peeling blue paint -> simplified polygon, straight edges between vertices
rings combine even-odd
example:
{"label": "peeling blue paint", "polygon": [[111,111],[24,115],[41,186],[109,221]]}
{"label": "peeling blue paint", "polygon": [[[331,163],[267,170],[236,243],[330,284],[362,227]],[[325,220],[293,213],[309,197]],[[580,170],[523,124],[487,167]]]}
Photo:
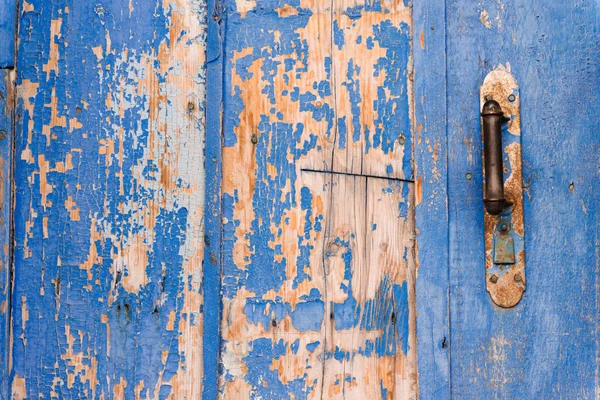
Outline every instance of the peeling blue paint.
{"label": "peeling blue paint", "polygon": [[352,138],[353,142],[357,142],[360,140],[361,132],[361,109],[360,104],[362,100],[360,92],[360,85],[357,79],[354,78],[354,75],[359,76],[360,72],[360,67],[355,64],[354,60],[350,60],[348,63],[347,81],[341,84],[347,88],[349,95],[349,99],[351,104],[352,120],[353,134]]}
{"label": "peeling blue paint", "polygon": [[0,249],[0,343],[5,344],[0,350],[0,399],[10,399],[9,377],[10,353],[8,349],[10,341],[11,289],[11,253],[10,222],[12,218],[12,191],[9,184],[12,180],[12,170],[13,158],[12,154],[13,142],[13,128],[14,120],[13,111],[14,105],[10,103],[12,98],[11,91],[11,73],[7,70],[0,70],[0,176],[1,180],[0,185],[4,185],[0,191],[2,195],[0,199],[0,243],[7,244]]}
{"label": "peeling blue paint", "polygon": [[13,68],[15,63],[16,23],[17,2],[14,0],[0,0],[0,7],[0,69]]}
{"label": "peeling blue paint", "polygon": [[338,21],[334,20],[333,23],[333,40],[335,45],[337,46],[338,50],[342,50],[344,45],[345,40],[344,39],[344,34],[343,30],[339,28],[339,24]]}
{"label": "peeling blue paint", "polygon": [[252,351],[244,360],[248,369],[246,381],[252,386],[251,398],[265,397],[268,398],[279,398],[282,396],[300,399],[307,399],[311,389],[310,387],[305,387],[305,380],[301,377],[290,381],[285,384],[279,380],[277,371],[270,367],[274,359],[278,360],[285,356],[287,350],[287,346],[282,339],[276,342],[271,341],[271,339],[262,338],[252,341]]}
{"label": "peeling blue paint", "polygon": [[[408,103],[408,93],[406,83],[408,78],[406,66],[409,65],[408,59],[410,54],[410,27],[404,23],[397,27],[393,26],[388,20],[378,25],[374,25],[374,39],[382,48],[386,48],[386,57],[379,59],[376,68],[376,76],[378,71],[385,71],[385,82],[383,87],[378,88],[379,94],[377,104],[375,108],[378,112],[376,122],[377,127],[372,139],[372,147],[380,148],[387,154],[394,150],[396,142],[400,136],[410,137],[411,125]],[[384,87],[394,93],[399,94],[400,97],[389,100],[385,94]],[[405,152],[410,155],[412,151],[411,140],[406,140]],[[411,158],[408,158],[410,164]]]}
{"label": "peeling blue paint", "polygon": [[[333,240],[328,213],[316,209],[328,208],[327,198],[337,192],[328,178],[314,187],[299,183],[310,177],[299,176],[299,165],[319,150],[325,150],[324,137],[336,142],[335,148],[345,150],[361,140],[367,142],[365,152],[376,150],[388,155],[399,148],[398,139],[402,134],[408,143],[412,137],[408,100],[408,68],[410,64],[410,29],[408,24],[393,26],[388,22],[373,25],[374,36],[361,38],[358,42],[368,41],[370,49],[379,44],[393,61],[384,58],[373,60],[377,75],[385,76],[380,92],[374,92],[376,104],[364,105],[363,65],[354,58],[344,61],[345,76],[334,77],[334,59],[325,53],[321,72],[326,78],[315,77],[314,81],[293,85],[293,79],[306,79],[304,73],[309,70],[309,45],[313,45],[306,37],[306,29],[314,11],[302,9],[296,0],[284,5],[270,1],[259,1],[256,6],[228,1],[227,8],[224,78],[224,147],[233,158],[243,154],[244,159],[224,161],[231,172],[236,161],[248,169],[248,177],[226,176],[222,202],[223,222],[223,294],[228,316],[222,323],[225,337],[221,344],[221,393],[225,394],[242,380],[253,388],[250,397],[306,398],[316,383],[308,377],[312,368],[321,368],[308,359],[312,357],[328,362],[346,362],[357,357],[382,357],[407,355],[409,348],[409,310],[407,284],[394,283],[389,276],[375,277],[380,288],[359,303],[354,294],[353,250],[349,241],[357,241],[355,232]],[[336,333],[352,329],[372,332],[373,338],[350,350],[334,346],[325,339],[306,343],[304,338],[322,331],[327,323]],[[323,275],[323,265],[315,264],[314,255],[322,251],[327,260],[339,257],[343,265],[343,279],[337,284],[342,297],[333,301],[321,290]],[[403,196],[398,218],[409,218],[409,185],[392,179],[384,195]],[[285,379],[271,366],[302,352],[310,355],[292,378],[287,371]],[[384,171],[412,178],[412,148],[404,145],[404,157],[397,170],[391,166]],[[348,91],[349,115],[340,115],[340,104],[331,103],[332,81],[339,79],[335,89]],[[346,45],[344,31],[335,12],[330,33],[335,48],[342,51]],[[374,107],[379,119],[369,129],[361,120],[363,107]],[[384,12],[379,4],[347,11],[353,19],[367,12]],[[336,250],[316,248],[320,234],[340,247]],[[281,105],[288,103],[303,116],[291,122]],[[326,171],[332,168],[332,153],[316,163]],[[339,380],[341,386],[359,384],[356,377],[348,374]],[[247,337],[238,331],[241,317],[249,331],[262,337]],[[315,125],[303,119],[309,117],[325,129],[313,133]],[[260,90],[260,98],[247,98],[250,94]],[[246,366],[247,372],[240,376],[239,365]],[[291,228],[298,231],[292,238],[287,237]],[[240,303],[244,313],[238,315]]]}
{"label": "peeling blue paint", "polygon": [[[413,2],[414,33],[413,50],[415,71],[432,71],[428,74],[415,73],[414,80],[415,115],[415,129],[414,143],[419,145],[415,146],[416,182],[417,201],[415,212],[419,264],[416,290],[419,390],[420,399],[451,398],[450,377],[450,347],[449,303],[450,285],[448,272],[439,266],[449,265],[448,198],[448,170],[447,166],[448,152],[447,124],[446,13],[446,0],[429,0],[425,2]],[[424,142],[434,147],[434,152]]]}
{"label": "peeling blue paint", "polygon": [[[170,190],[157,184],[164,175],[158,159],[146,160],[153,131],[162,139],[168,132],[157,132],[158,119],[149,103],[155,99],[163,102],[167,115],[175,106],[157,97],[168,97],[167,62],[157,57],[163,47],[174,48],[172,38],[183,43],[188,32],[174,27],[180,9],[126,0],[103,4],[81,2],[32,0],[21,12],[17,84],[30,97],[20,97],[17,107],[16,148],[15,269],[13,304],[13,367],[10,381],[23,383],[28,397],[53,397],[57,391],[64,398],[112,398],[120,381],[124,384],[123,392],[126,398],[135,398],[136,385],[144,382],[143,397],[166,398],[174,393],[169,383],[184,365],[183,352],[178,343],[180,322],[190,317],[183,309],[187,276],[183,280],[184,244],[191,233],[189,209],[175,199],[173,205],[157,204],[150,233],[148,216],[143,214]],[[114,259],[140,234],[147,234],[140,257],[147,258],[147,265],[120,265]],[[205,101],[193,96],[197,131],[201,132]],[[127,289],[127,281],[133,278],[133,267],[144,275],[143,286]],[[207,7],[200,3],[191,18],[203,23]],[[197,82],[205,81],[204,66],[200,65],[195,78]],[[156,86],[136,89],[148,77]],[[174,191],[189,185],[180,180],[173,182]],[[193,39],[203,43],[206,39],[202,34]],[[76,369],[77,355],[83,358]],[[174,150],[165,149],[164,156]]]}

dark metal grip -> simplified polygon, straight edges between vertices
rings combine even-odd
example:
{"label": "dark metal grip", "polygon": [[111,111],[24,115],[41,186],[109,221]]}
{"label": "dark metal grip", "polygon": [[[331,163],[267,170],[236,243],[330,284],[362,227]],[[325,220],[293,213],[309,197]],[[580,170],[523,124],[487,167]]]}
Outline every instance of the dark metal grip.
{"label": "dark metal grip", "polygon": [[484,201],[484,205],[487,212],[492,215],[498,215],[503,211],[507,203],[504,194],[504,178],[502,154],[502,134],[501,125],[504,119],[504,115],[501,107],[498,102],[491,100],[487,100],[484,105],[481,113],[483,128],[484,157],[485,190]]}

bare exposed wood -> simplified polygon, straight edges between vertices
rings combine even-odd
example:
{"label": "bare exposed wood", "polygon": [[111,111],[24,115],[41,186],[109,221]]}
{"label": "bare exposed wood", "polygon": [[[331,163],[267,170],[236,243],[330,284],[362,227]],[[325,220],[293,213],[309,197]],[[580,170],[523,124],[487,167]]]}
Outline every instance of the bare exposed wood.
{"label": "bare exposed wood", "polygon": [[271,9],[263,2],[239,2],[228,11],[225,38],[224,139],[223,154],[223,300],[220,392],[223,398],[353,398],[364,396],[391,398],[416,396],[416,346],[414,318],[413,194],[411,140],[411,12],[403,3],[383,1],[374,5],[314,2]]}

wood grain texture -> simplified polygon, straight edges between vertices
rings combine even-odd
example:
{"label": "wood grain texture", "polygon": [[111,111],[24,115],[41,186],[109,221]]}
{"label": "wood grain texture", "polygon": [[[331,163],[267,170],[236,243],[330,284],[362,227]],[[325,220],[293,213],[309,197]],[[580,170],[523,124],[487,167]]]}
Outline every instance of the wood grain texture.
{"label": "wood grain texture", "polygon": [[2,346],[0,350],[0,399],[9,399],[9,375],[11,362],[10,357],[10,346],[11,264],[11,249],[12,192],[13,129],[14,117],[14,71],[0,69],[0,241],[1,245],[0,252],[0,342]]}
{"label": "wood grain texture", "polygon": [[19,28],[18,95],[16,138],[15,269],[13,303],[13,366],[11,374],[12,398],[150,398],[199,399],[202,379],[202,266],[203,254],[204,158],[206,3],[184,0],[88,2],[34,0],[22,2]]}
{"label": "wood grain texture", "polygon": [[331,0],[332,20],[331,75],[334,112],[336,120],[333,170],[365,175],[386,176],[403,179],[412,179],[412,122],[413,106],[411,35],[412,11],[403,1],[383,1],[370,4],[353,0]]}
{"label": "wood grain texture", "polygon": [[228,1],[225,6],[222,216],[223,297],[220,396],[224,398],[411,398],[417,395],[414,283],[414,209],[412,173],[412,103],[411,10],[403,2],[381,1],[371,3],[292,1],[286,3],[263,1]]}
{"label": "wood grain texture", "polygon": [[13,68],[15,61],[16,26],[16,14],[18,5],[16,0],[0,0],[0,68]]}
{"label": "wood grain texture", "polygon": [[203,337],[203,380],[202,398],[213,399],[217,398],[219,369],[221,310],[221,262],[222,212],[221,179],[222,173],[223,71],[223,35],[224,25],[222,5],[219,0],[208,0],[206,54],[207,58],[206,115],[205,167],[206,171],[205,232],[205,248],[203,267],[204,318]]}
{"label": "wood grain texture", "polygon": [[[599,123],[596,107],[600,92],[597,33],[599,9],[595,1],[548,2],[535,0],[485,1],[476,3],[460,0],[450,0],[447,7],[449,152],[450,156],[449,184],[451,263],[451,324],[452,393],[454,398],[477,399],[504,398],[560,398],[595,399],[600,395],[599,374],[599,309],[600,305],[598,244],[600,176],[598,155],[600,151]],[[488,72],[501,64],[510,69],[520,85],[523,170],[525,192],[524,211],[526,234],[527,289],[520,303],[514,309],[502,310],[492,304],[483,284],[485,266],[481,169],[481,137],[479,119],[479,88]]]}
{"label": "wood grain texture", "polygon": [[413,41],[415,80],[415,175],[417,255],[417,277],[416,282],[419,389],[420,399],[450,399],[450,347],[449,272],[448,191],[448,163],[446,61],[446,17],[445,0],[414,1],[415,36]]}

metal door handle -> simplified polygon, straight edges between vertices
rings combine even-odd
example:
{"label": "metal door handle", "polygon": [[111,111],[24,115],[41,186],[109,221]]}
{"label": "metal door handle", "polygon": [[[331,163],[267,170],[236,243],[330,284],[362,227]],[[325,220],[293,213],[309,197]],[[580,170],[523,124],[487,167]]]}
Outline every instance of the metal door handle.
{"label": "metal door handle", "polygon": [[526,288],[527,282],[525,271],[525,252],[524,241],[525,229],[523,207],[522,164],[521,147],[521,115],[519,86],[510,72],[503,65],[488,73],[480,89],[481,125],[484,144],[483,159],[483,170],[485,178],[483,223],[485,252],[485,271],[486,289],[495,305],[505,308],[513,307],[520,301]]}
{"label": "metal door handle", "polygon": [[484,201],[484,205],[487,212],[492,215],[498,215],[503,211],[507,204],[504,194],[504,175],[502,155],[502,134],[501,125],[504,119],[504,114],[500,105],[496,100],[487,100],[483,106],[481,114],[483,127],[484,155],[485,190]]}

